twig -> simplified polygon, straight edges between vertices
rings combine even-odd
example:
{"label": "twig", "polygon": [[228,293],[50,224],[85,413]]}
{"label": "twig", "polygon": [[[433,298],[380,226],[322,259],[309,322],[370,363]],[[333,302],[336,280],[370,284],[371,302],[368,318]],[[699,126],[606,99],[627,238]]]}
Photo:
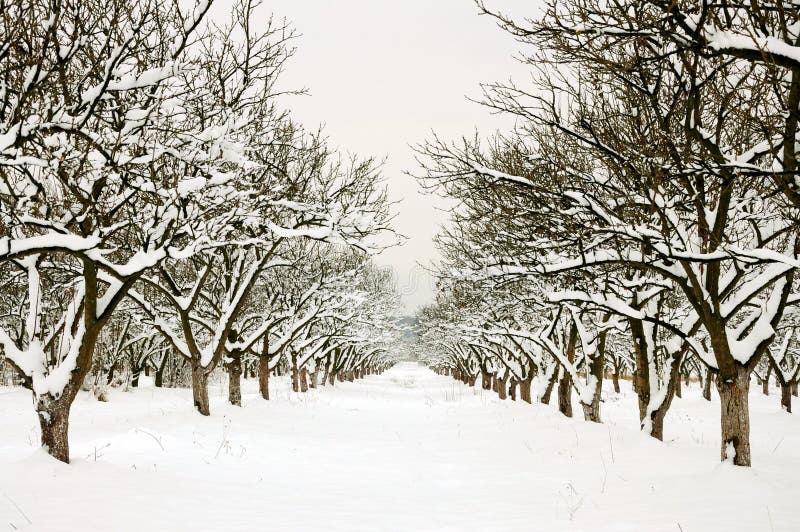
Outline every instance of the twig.
{"label": "twig", "polygon": [[772,451],[771,454],[775,454],[774,453],[777,449],[784,439],[784,437],[783,436],[776,445]]}
{"label": "twig", "polygon": [[165,449],[160,440],[161,439],[157,437],[151,433],[147,431],[140,428],[138,428],[134,430],[138,431],[136,432],[141,432],[153,438],[160,447],[162,451],[165,451]]}
{"label": "twig", "polygon": [[30,519],[20,507],[8,494],[4,493],[4,495],[12,504],[17,510],[25,519],[28,523],[32,525],[33,524],[31,520]]}
{"label": "twig", "polygon": [[607,479],[607,473],[608,473],[603,456],[601,451],[600,453],[601,463],[603,467],[604,471],[604,475],[603,482],[601,488],[601,493],[604,493]]}
{"label": "twig", "polygon": [[610,451],[612,463],[615,463],[614,451],[613,446],[612,435],[611,437],[610,427],[607,426],[609,439],[610,447]]}

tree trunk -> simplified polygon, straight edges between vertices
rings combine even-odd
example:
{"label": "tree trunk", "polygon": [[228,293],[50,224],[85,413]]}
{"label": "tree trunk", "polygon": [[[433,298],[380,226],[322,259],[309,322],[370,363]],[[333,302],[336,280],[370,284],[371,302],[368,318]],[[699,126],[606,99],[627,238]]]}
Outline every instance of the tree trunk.
{"label": "tree trunk", "polygon": [[711,401],[711,388],[714,376],[714,375],[710,368],[707,371],[703,389],[703,398],[708,401]]}
{"label": "tree trunk", "polygon": [[258,358],[258,370],[259,392],[264,400],[269,400],[269,379],[270,375],[269,364],[269,345],[267,336],[265,336],[262,345],[262,349]]}
{"label": "tree trunk", "polygon": [[791,383],[791,392],[792,396],[797,397],[798,397],[798,384],[797,380],[793,380]]}
{"label": "tree trunk", "polygon": [[543,404],[549,404],[552,392],[555,386],[559,374],[559,370],[557,369],[553,371],[552,375],[548,381],[547,385],[544,392],[541,396],[540,402]]}
{"label": "tree trunk", "polygon": [[520,399],[528,403],[532,403],[531,392],[532,374],[525,379],[520,382]]}
{"label": "tree trunk", "polygon": [[329,373],[329,384],[332,386],[334,386],[336,381],[336,372],[332,369]]}
{"label": "tree trunk", "polygon": [[490,373],[484,372],[482,370],[481,375],[481,385],[482,389],[486,390],[490,390],[491,388],[492,381],[492,377]]}
{"label": "tree trunk", "polygon": [[675,392],[675,396],[679,398],[682,398],[682,381],[681,376],[679,373],[676,380]]}
{"label": "tree trunk", "polygon": [[791,386],[790,382],[785,384],[781,384],[781,406],[786,412],[790,413],[792,412],[791,407],[792,398],[791,391]]}
{"label": "tree trunk", "polygon": [[518,383],[517,379],[513,378],[511,378],[509,388],[509,395],[512,400],[516,401],[517,399],[517,387]]}
{"label": "tree trunk", "polygon": [[291,367],[291,372],[292,388],[293,392],[298,393],[300,389],[300,371],[297,365],[297,354],[292,350],[290,357]]}
{"label": "tree trunk", "polygon": [[749,410],[748,398],[749,388],[749,372],[747,368],[736,363],[735,368],[735,378],[727,379],[720,375],[717,380],[717,387],[720,398],[721,408],[721,457],[723,461],[732,458],[735,465],[744,466],[751,466]]}
{"label": "tree trunk", "polygon": [[165,370],[167,365],[168,357],[166,353],[164,353],[161,362],[156,370],[155,374],[154,383],[155,387],[163,387],[164,375]]}
{"label": "tree trunk", "polygon": [[192,386],[194,405],[198,412],[202,415],[206,416],[210,415],[210,411],[208,393],[208,375],[198,361],[192,363]]}
{"label": "tree trunk", "polygon": [[557,391],[558,401],[558,408],[561,413],[568,417],[573,417],[571,398],[572,386],[572,381],[568,372],[564,369],[564,373],[559,382]]}
{"label": "tree trunk", "polygon": [[619,369],[615,364],[615,368],[612,377],[613,386],[615,393],[620,393],[620,389],[619,378],[620,376]]}
{"label": "tree trunk", "polygon": [[308,389],[307,368],[305,366],[300,370],[299,374],[300,390],[303,393],[307,393]]}
{"label": "tree trunk", "polygon": [[264,356],[259,356],[258,369],[259,392],[264,400],[270,400],[269,387],[269,377],[270,375],[268,358]]}
{"label": "tree trunk", "polygon": [[316,389],[318,385],[318,381],[319,365],[317,365],[314,370],[311,374],[310,381],[310,388],[315,389]]}
{"label": "tree trunk", "polygon": [[115,361],[116,362],[112,363],[107,373],[106,379],[106,383],[107,385],[111,385],[114,377],[114,374],[116,370],[117,362]]}
{"label": "tree trunk", "polygon": [[241,353],[235,350],[229,354],[229,360],[226,364],[226,368],[228,373],[229,387],[229,402],[235,406],[241,406],[241,377],[242,373],[241,358]]}
{"label": "tree trunk", "polygon": [[321,386],[325,386],[328,381],[330,368],[327,362],[324,366],[324,372],[321,381]]}
{"label": "tree trunk", "polygon": [[772,367],[771,364],[768,368],[767,374],[765,378],[763,379],[762,384],[762,393],[765,395],[769,395],[769,379],[772,371]]}
{"label": "tree trunk", "polygon": [[38,400],[37,409],[41,432],[41,443],[43,448],[53,457],[62,462],[69,463],[69,452],[68,429],[71,400],[66,393],[58,399],[53,400],[42,398]]}
{"label": "tree trunk", "polygon": [[507,384],[509,376],[506,372],[506,376],[502,379],[495,377],[496,386],[498,395],[501,400],[506,400],[507,398],[508,385]]}

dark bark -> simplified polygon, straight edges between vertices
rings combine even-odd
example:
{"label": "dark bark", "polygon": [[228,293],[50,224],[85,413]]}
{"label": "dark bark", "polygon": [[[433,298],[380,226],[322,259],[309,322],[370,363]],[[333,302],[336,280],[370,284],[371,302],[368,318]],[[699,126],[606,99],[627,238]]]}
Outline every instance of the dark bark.
{"label": "dark bark", "polygon": [[208,394],[208,375],[198,361],[192,361],[192,386],[194,406],[200,414],[206,416],[210,415],[210,410]]}
{"label": "dark bark", "polygon": [[530,375],[525,379],[520,382],[520,399],[528,403],[532,403],[531,392],[532,379],[532,375]]}
{"label": "dark bark", "polygon": [[[558,406],[561,413],[568,417],[573,417],[572,400],[572,378],[568,371],[564,368],[563,374],[558,386]],[[577,340],[577,328],[573,323],[570,329],[566,355],[569,362],[574,362],[575,348]]]}
{"label": "dark bark", "polygon": [[41,433],[41,445],[51,456],[62,462],[69,463],[69,451],[68,430],[70,409],[72,401],[68,396],[63,395],[58,399],[54,400],[40,399],[37,406],[37,410]]}
{"label": "dark bark", "polygon": [[517,379],[513,378],[510,379],[509,391],[509,395],[512,400],[516,401],[517,399],[517,389],[518,383]]}
{"label": "dark bark", "polygon": [[107,373],[106,379],[106,383],[107,385],[111,385],[113,380],[117,365],[116,361],[111,364],[111,365]]}
{"label": "dark bark", "polygon": [[163,387],[164,377],[164,373],[167,365],[168,357],[166,353],[165,353],[161,360],[160,364],[156,369],[154,380],[155,387]]}
{"label": "dark bark", "polygon": [[269,401],[269,356],[264,354],[265,348],[258,358],[258,391],[261,395],[262,400]]}
{"label": "dark bark", "polygon": [[[599,336],[597,350],[594,357],[590,360],[589,370],[590,374],[595,378],[595,385],[591,404],[582,404],[585,420],[598,423],[601,423],[601,399],[603,379],[603,372],[605,365],[605,347],[607,334],[604,330]],[[608,314],[603,319],[604,323],[608,321]]]}
{"label": "dark bark", "polygon": [[786,412],[791,413],[792,411],[791,402],[792,404],[791,385],[788,383],[781,385],[781,406]]}
{"label": "dark bark", "polygon": [[229,389],[229,401],[232,405],[241,406],[241,377],[242,373],[241,356],[241,352],[234,350],[229,353],[228,361],[224,364],[228,373]]}
{"label": "dark bark", "polygon": [[572,392],[572,381],[567,371],[564,371],[564,374],[558,384],[557,392],[558,402],[558,410],[564,415],[571,418],[573,414],[571,398]]}
{"label": "dark bark", "polygon": [[705,400],[710,401],[711,399],[711,387],[714,379],[714,375],[710,367],[707,372],[703,388],[703,393],[702,395]]}
{"label": "dark bark", "polygon": [[541,396],[540,402],[543,404],[549,404],[552,392],[555,386],[555,384],[558,378],[559,371],[557,367],[553,372],[548,382],[544,392]]}
{"label": "dark bark", "polygon": [[717,379],[717,387],[720,398],[721,408],[721,457],[723,461],[730,458],[733,453],[733,464],[741,466],[751,466],[749,405],[748,401],[750,369],[736,363],[735,368],[735,379],[726,379],[721,376]]}
{"label": "dark bark", "polygon": [[503,400],[507,400],[508,382],[509,376],[507,371],[506,374],[503,378],[499,378],[495,377],[496,385],[496,390],[500,399]]}
{"label": "dark bark", "polygon": [[299,372],[300,392],[305,393],[308,391],[308,387],[307,368],[303,367]]}

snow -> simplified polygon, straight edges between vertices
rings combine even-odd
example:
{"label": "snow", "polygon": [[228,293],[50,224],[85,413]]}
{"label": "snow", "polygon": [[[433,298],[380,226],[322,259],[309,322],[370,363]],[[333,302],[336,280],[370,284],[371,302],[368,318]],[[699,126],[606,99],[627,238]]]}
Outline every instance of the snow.
{"label": "snow", "polygon": [[[109,403],[100,403],[82,391],[71,412],[71,465],[58,464],[38,449],[37,423],[28,391],[0,387],[0,419],[5,420],[0,442],[0,521],[21,530],[189,530],[356,531],[395,530],[444,531],[520,531],[537,530],[636,531],[797,530],[800,526],[796,473],[800,468],[800,418],[780,411],[777,396],[751,395],[753,468],[740,468],[719,461],[718,401],[705,402],[696,383],[686,389],[667,415],[664,444],[638,432],[635,397],[626,381],[621,395],[604,392],[603,425],[562,417],[553,406],[499,401],[494,393],[468,387],[411,363],[402,364],[379,376],[294,395],[283,377],[271,380],[273,400],[266,402],[257,397],[255,381],[244,381],[244,408],[226,405],[222,388],[212,387],[212,417],[205,418],[192,412],[190,390],[143,388],[129,392],[111,390]],[[43,482],[54,489],[43,499]],[[64,515],[80,515],[81,519],[65,521]]]}

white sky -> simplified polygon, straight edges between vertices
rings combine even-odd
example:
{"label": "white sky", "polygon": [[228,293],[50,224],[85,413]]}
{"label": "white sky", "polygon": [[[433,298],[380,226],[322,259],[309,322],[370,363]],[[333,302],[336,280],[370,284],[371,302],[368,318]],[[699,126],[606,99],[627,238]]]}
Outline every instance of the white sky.
{"label": "white sky", "polygon": [[[294,98],[289,103],[294,115],[309,128],[322,123],[333,144],[352,153],[388,158],[384,170],[391,198],[402,200],[394,226],[409,239],[403,247],[386,251],[376,261],[395,267],[398,287],[409,312],[433,300],[433,282],[418,264],[427,265],[438,257],[431,240],[448,216],[435,207],[447,205],[440,199],[422,194],[416,182],[402,172],[418,170],[409,145],[421,142],[434,130],[443,138],[458,138],[478,130],[484,133],[511,125],[509,119],[491,115],[487,110],[465,98],[480,96],[479,82],[524,78],[525,69],[513,57],[519,50],[519,44],[497,27],[491,18],[478,16],[473,0],[267,0],[262,9],[288,19],[302,36],[283,80],[286,87],[307,87],[311,96]],[[492,0],[488,5],[506,10],[520,6],[520,0]]]}

